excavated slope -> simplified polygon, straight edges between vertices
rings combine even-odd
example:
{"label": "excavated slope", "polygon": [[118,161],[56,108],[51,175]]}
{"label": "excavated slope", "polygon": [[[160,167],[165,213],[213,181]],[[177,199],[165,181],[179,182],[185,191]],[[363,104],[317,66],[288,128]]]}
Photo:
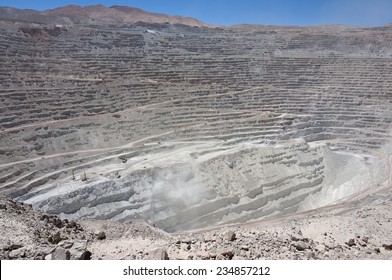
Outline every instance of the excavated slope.
{"label": "excavated slope", "polygon": [[182,25],[138,23],[132,24],[93,24],[51,25],[2,20],[0,26],[0,192],[63,218],[80,219],[109,219],[123,221],[138,218],[147,219],[165,230],[176,231],[230,223],[236,223],[313,209],[346,199],[389,183],[390,172],[392,104],[392,27],[363,28],[335,27],[269,27],[201,28]]}

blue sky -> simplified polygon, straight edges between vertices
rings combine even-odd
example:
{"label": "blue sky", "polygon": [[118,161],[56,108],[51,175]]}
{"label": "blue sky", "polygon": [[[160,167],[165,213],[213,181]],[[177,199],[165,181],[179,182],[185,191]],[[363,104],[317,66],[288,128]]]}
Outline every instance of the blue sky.
{"label": "blue sky", "polygon": [[259,24],[288,25],[344,24],[370,26],[383,25],[388,23],[392,23],[392,0],[271,0],[105,0],[76,0],[70,1],[62,0],[52,1],[0,0],[0,6],[7,6],[40,10],[73,4],[82,6],[96,4],[102,4],[106,6],[119,5],[132,6],[153,12],[194,17],[208,23],[220,25],[229,25],[242,23]]}

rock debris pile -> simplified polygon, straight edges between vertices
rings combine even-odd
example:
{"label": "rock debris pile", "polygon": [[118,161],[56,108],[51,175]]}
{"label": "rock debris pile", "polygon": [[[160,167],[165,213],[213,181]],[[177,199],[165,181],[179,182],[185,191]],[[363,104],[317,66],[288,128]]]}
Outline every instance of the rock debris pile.
{"label": "rock debris pile", "polygon": [[[392,259],[392,244],[389,234],[392,227],[391,218],[385,215],[390,211],[390,206],[385,204],[363,210],[369,215],[354,223],[354,217],[364,213],[355,210],[340,216],[328,214],[309,214],[305,217],[292,217],[283,223],[273,224],[264,223],[257,225],[248,224],[175,234],[169,234],[144,221],[138,220],[121,223],[113,221],[81,221],[82,225],[32,210],[31,206],[4,198],[0,199],[0,212],[1,238],[0,259],[86,260],[91,259],[112,259],[141,260],[145,259],[164,260],[170,259],[189,260],[291,259]],[[370,217],[375,214],[379,215],[378,221],[373,221]]]}
{"label": "rock debris pile", "polygon": [[73,221],[63,220],[54,215],[49,215],[39,212],[33,211],[31,205],[18,202],[2,197],[0,200],[0,222],[1,228],[0,233],[0,259],[35,259],[40,260],[44,259],[63,260],[86,260],[91,258],[91,252],[87,250],[87,240],[93,240],[94,236],[85,232],[83,228],[77,223]]}

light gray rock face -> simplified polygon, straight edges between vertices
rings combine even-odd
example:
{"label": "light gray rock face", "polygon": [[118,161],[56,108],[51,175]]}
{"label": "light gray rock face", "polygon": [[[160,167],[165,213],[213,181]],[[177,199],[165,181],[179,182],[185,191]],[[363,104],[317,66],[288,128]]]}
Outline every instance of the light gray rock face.
{"label": "light gray rock face", "polygon": [[[390,75],[392,67],[392,30],[390,26],[366,28],[336,27],[265,27],[200,28],[181,25],[137,23],[110,25],[100,22],[56,26],[25,22],[0,20],[1,49],[0,58],[1,109],[0,114],[0,192],[29,203],[35,208],[69,219],[94,219],[126,221],[138,218],[145,219],[168,231],[178,231],[234,223],[310,210],[376,189],[390,178],[392,114]],[[53,225],[59,229],[74,227],[53,220]],[[363,199],[360,203],[371,204],[375,201]]]}

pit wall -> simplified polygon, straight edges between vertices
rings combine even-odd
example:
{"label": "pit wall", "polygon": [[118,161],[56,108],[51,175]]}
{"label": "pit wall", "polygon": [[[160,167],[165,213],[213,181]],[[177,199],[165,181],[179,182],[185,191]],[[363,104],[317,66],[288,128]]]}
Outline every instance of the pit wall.
{"label": "pit wall", "polygon": [[[227,150],[214,148],[192,153],[187,156],[176,154],[168,155],[164,161],[150,161],[147,169],[131,162],[105,167],[110,171],[86,182],[68,179],[44,185],[34,190],[34,195],[27,193],[19,198],[46,212],[57,214],[63,218],[78,219],[109,219],[123,221],[134,219],[145,219],[168,231],[178,231],[241,222],[313,209],[336,202],[374,187],[389,178],[389,164],[385,158],[331,151],[326,145],[312,148],[302,141],[297,144],[269,146],[246,144]],[[138,162],[136,157],[132,162]]]}

